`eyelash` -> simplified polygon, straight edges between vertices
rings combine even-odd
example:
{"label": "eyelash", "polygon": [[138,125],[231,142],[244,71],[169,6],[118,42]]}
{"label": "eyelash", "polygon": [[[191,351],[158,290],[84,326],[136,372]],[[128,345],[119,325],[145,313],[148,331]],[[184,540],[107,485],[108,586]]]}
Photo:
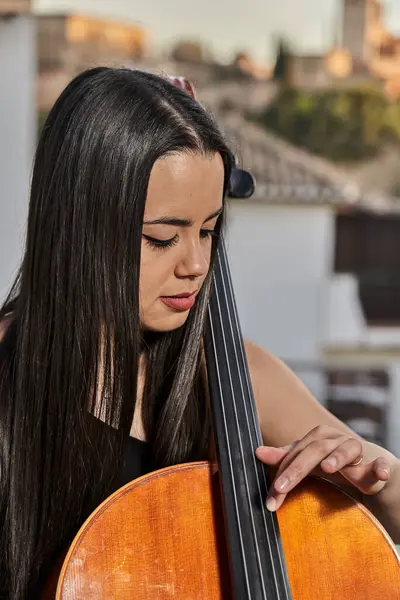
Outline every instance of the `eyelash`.
{"label": "eyelash", "polygon": [[[161,250],[169,248],[176,244],[178,241],[178,235],[176,235],[172,238],[168,240],[160,240],[143,234],[144,238],[149,245],[156,249]],[[213,230],[202,229],[200,232],[200,237],[203,239],[210,238],[214,237],[214,238],[218,237],[218,233]]]}
{"label": "eyelash", "polygon": [[171,247],[177,243],[178,237],[176,236],[168,240],[160,240],[146,235],[142,235],[148,244],[154,248],[159,249],[165,249]]}

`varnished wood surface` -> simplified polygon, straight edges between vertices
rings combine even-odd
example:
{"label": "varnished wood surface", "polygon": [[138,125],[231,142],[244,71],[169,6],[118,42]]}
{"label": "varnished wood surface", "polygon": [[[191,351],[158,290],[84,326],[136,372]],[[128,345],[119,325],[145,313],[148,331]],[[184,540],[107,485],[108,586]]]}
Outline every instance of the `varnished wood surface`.
{"label": "varnished wood surface", "polygon": [[[209,463],[202,462],[167,468],[136,480],[117,491],[99,507],[82,527],[69,551],[60,576],[56,599],[61,600],[166,600],[177,598],[184,600],[228,600],[232,597],[229,584],[229,574],[217,475]],[[370,513],[353,499],[325,481],[310,479],[292,492],[278,513],[290,581],[294,600],[400,600],[400,562],[394,546],[384,530]]]}
{"label": "varnished wood surface", "polygon": [[278,513],[282,538],[294,600],[349,600],[400,600],[400,562],[395,546],[384,529],[371,513],[354,499],[326,481],[310,478],[289,496]]}

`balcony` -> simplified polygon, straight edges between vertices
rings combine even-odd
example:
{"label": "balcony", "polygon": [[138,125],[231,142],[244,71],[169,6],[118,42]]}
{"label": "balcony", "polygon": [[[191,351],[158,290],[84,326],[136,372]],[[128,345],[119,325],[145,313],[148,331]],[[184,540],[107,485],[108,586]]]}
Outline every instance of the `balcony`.
{"label": "balcony", "polygon": [[31,10],[31,0],[0,0],[0,19],[2,15],[29,13]]}

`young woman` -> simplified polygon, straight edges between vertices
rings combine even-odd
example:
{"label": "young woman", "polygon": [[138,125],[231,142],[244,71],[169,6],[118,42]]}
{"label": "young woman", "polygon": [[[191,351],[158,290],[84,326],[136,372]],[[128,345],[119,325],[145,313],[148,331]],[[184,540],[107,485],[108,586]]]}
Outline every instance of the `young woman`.
{"label": "young woman", "polygon": [[[202,352],[202,337],[214,252],[223,221],[224,201],[234,160],[214,122],[193,99],[165,79],[133,70],[97,68],[82,74],[70,83],[51,111],[40,138],[33,171],[25,253],[20,272],[0,313],[2,341],[0,345],[0,524],[0,557],[1,597],[16,600],[37,596],[37,586],[90,512],[117,487],[145,472],[176,463],[208,458],[212,440]],[[386,450],[364,441],[326,411],[280,361],[248,342],[246,348],[265,447],[257,449],[258,459],[279,469],[266,506],[277,510],[293,487],[310,472],[320,472],[355,488],[370,498],[369,505],[397,540],[400,536],[400,462]]]}

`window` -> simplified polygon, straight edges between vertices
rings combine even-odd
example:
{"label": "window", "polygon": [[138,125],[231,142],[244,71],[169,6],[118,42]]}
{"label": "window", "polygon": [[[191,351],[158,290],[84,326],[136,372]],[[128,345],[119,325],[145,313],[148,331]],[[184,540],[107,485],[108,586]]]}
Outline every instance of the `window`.
{"label": "window", "polygon": [[336,221],[336,237],[335,260],[334,268],[336,273],[353,273],[358,279],[359,296],[366,320],[369,324],[382,325],[400,325],[400,216],[395,215],[377,216],[359,213],[348,215],[338,215]]}

